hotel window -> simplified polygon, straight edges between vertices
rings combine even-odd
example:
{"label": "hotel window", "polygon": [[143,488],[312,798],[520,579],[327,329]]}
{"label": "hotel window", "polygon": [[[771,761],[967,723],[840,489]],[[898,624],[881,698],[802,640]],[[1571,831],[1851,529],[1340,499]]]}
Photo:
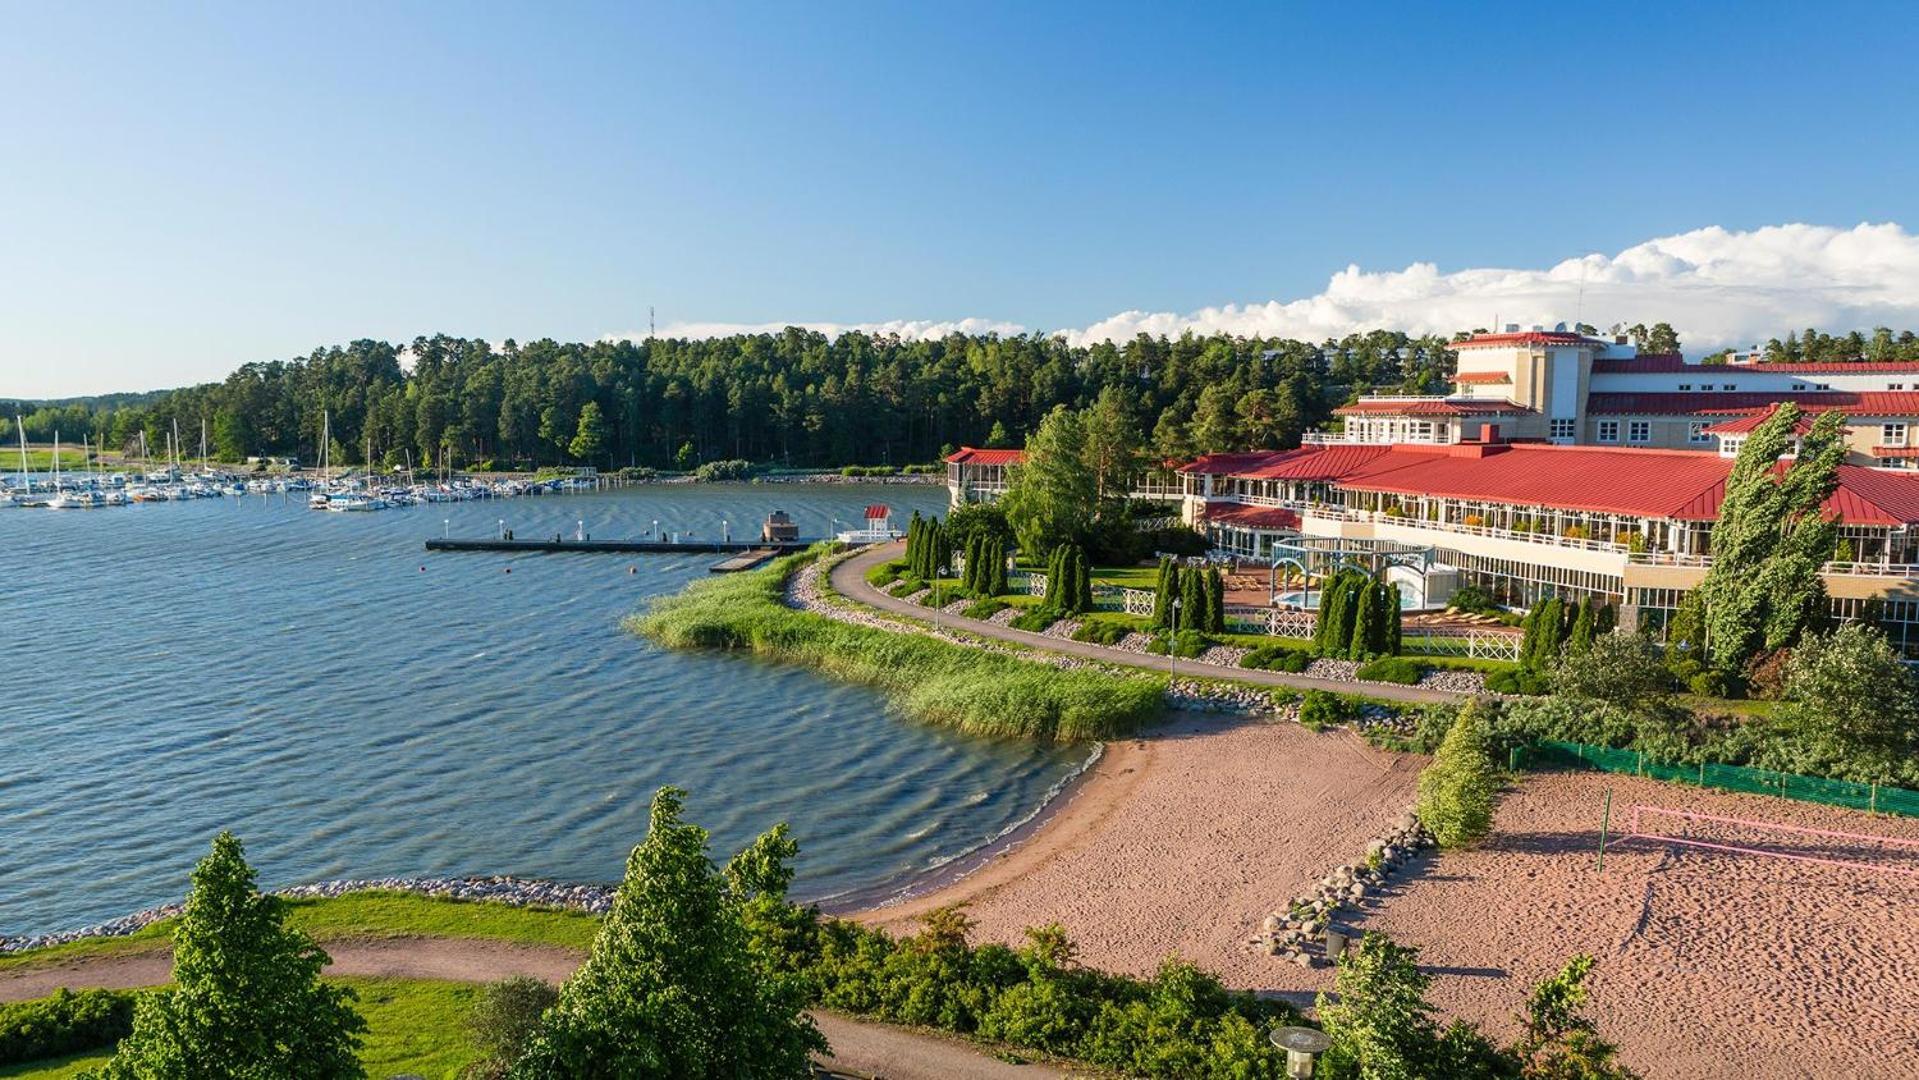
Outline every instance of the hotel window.
{"label": "hotel window", "polygon": [[1736,384],[1729,384],[1722,384],[1721,389],[1725,391],[1736,391]]}
{"label": "hotel window", "polygon": [[1903,383],[1893,383],[1888,386],[1889,391],[1904,391],[1907,386]]}
{"label": "hotel window", "polygon": [[1882,425],[1882,434],[1881,445],[1892,447],[1902,447],[1906,445],[1907,437],[1907,425],[1903,423],[1890,423]]}
{"label": "hotel window", "polygon": [[1686,383],[1684,384],[1679,384],[1677,388],[1680,391],[1691,391],[1693,388],[1692,384]]}
{"label": "hotel window", "polygon": [[1697,443],[1708,443],[1713,438],[1704,431],[1709,426],[1707,421],[1691,421],[1689,425],[1688,437],[1690,442]]}
{"label": "hotel window", "polygon": [[1597,422],[1597,439],[1601,442],[1617,442],[1619,438],[1619,420],[1602,420]]}
{"label": "hotel window", "polygon": [[1650,422],[1642,420],[1629,421],[1628,432],[1628,441],[1636,443],[1650,442]]}
{"label": "hotel window", "polygon": [[1553,419],[1550,423],[1550,437],[1556,439],[1572,439],[1576,437],[1576,419]]}

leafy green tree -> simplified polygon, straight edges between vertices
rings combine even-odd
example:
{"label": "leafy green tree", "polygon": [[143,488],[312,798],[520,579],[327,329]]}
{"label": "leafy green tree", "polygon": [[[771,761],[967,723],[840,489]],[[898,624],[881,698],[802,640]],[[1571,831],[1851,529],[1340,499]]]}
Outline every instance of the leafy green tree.
{"label": "leafy green tree", "polygon": [[793,850],[782,829],[761,838],[721,873],[708,858],[706,831],[681,819],[683,793],[669,786],[655,794],[647,838],[630,855],[625,876],[585,963],[562,988],[557,1004],[545,1014],[541,1029],[510,1075],[520,1078],[712,1078],[801,1078],[809,1075],[808,1054],[827,1046],[805,1011],[806,989],[801,980],[776,970],[750,947],[744,911],[757,896],[782,893],[791,873],[785,866]]}
{"label": "leafy green tree", "polygon": [[193,872],[191,891],[173,939],[173,987],[142,996],[137,1005],[132,1033],[120,1043],[112,1060],[94,1075],[105,1080],[250,1080],[267,1077],[325,1080],[364,1077],[357,1053],[366,1024],[353,1008],[354,992],[319,981],[328,958],[305,933],[285,927],[286,902],[258,892],[240,840],[223,831]]}
{"label": "leafy green tree", "polygon": [[607,429],[599,404],[588,400],[581,409],[574,434],[568,446],[568,451],[574,458],[589,462],[599,462],[605,454],[607,443]]}
{"label": "leafy green tree", "polygon": [[1009,483],[1000,503],[1021,547],[1029,551],[1048,551],[1062,544],[1085,538],[1091,528],[1098,509],[1100,481],[1086,462],[1086,436],[1084,419],[1077,413],[1061,405],[1048,414],[1027,441],[1025,461],[1010,468]]}
{"label": "leafy green tree", "polygon": [[467,1018],[468,1034],[482,1058],[462,1075],[462,1080],[498,1080],[505,1077],[539,1030],[545,1010],[558,1001],[557,989],[541,979],[521,974],[486,985],[480,991]]}
{"label": "leafy green tree", "polygon": [[1432,979],[1417,967],[1418,950],[1396,944],[1379,932],[1368,932],[1339,960],[1333,995],[1320,994],[1317,1005],[1322,1027],[1333,1043],[1320,1060],[1317,1074],[1329,1080],[1467,1080],[1490,1079],[1505,1073],[1507,1064],[1484,1039],[1461,1023],[1442,1030],[1434,1018],[1435,1008],[1424,998]]}
{"label": "leafy green tree", "polygon": [[1799,453],[1781,473],[1778,462],[1792,445],[1800,411],[1793,402],[1781,403],[1744,441],[1727,480],[1719,517],[1711,536],[1712,565],[1695,591],[1704,605],[1705,660],[1728,681],[1737,679],[1758,649],[1787,647],[1820,616],[1826,603],[1818,571],[1836,542],[1837,522],[1826,518],[1821,506],[1837,484],[1837,469],[1845,454],[1839,413],[1823,413],[1800,440]]}
{"label": "leafy green tree", "polygon": [[1484,712],[1486,706],[1476,699],[1462,706],[1429,765],[1419,774],[1416,814],[1443,847],[1467,846],[1489,833],[1502,777],[1492,757],[1490,734]]}
{"label": "leafy green tree", "polygon": [[1592,955],[1575,955],[1560,972],[1536,985],[1531,993],[1522,1020],[1524,1031],[1511,1054],[1520,1061],[1523,1080],[1632,1080],[1636,1075],[1616,1062],[1617,1048],[1599,1037],[1593,1023],[1580,1012],[1588,997],[1586,982],[1596,963]]}
{"label": "leafy green tree", "polygon": [[1919,682],[1879,631],[1855,622],[1801,642],[1787,661],[1784,698],[1774,709],[1774,721],[1787,736],[1773,753],[1772,767],[1867,782],[1886,782],[1918,772],[1913,761],[1919,753]]}

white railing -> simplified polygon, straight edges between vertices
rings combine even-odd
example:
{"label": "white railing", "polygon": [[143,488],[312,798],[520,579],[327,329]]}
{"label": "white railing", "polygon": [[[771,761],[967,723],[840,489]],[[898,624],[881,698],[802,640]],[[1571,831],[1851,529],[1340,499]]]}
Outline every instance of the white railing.
{"label": "white railing", "polygon": [[1047,586],[1047,574],[1029,571],[1024,575],[1025,589],[1028,595],[1039,596],[1044,596]]}
{"label": "white railing", "polygon": [[1407,514],[1395,515],[1380,511],[1366,511],[1347,507],[1319,506],[1305,511],[1311,516],[1332,520],[1391,524],[1460,534],[1512,540],[1587,550],[1618,553],[1629,551],[1626,544],[1588,538],[1568,537],[1549,532],[1520,530],[1433,520]]}
{"label": "white railing", "polygon": [[1518,661],[1522,639],[1520,635],[1470,629],[1406,628],[1403,637],[1411,655],[1434,655]]}
{"label": "white railing", "polygon": [[[1822,566],[1821,572],[1826,575],[1907,578],[1919,578],[1919,564],[1882,562],[1830,561]],[[1640,565],[1667,566],[1706,569],[1713,564],[1712,556],[1661,552],[1630,553],[1628,562]]]}
{"label": "white railing", "polygon": [[1150,617],[1154,612],[1156,595],[1152,591],[1122,587],[1119,591],[1121,598],[1120,609],[1129,615]]}

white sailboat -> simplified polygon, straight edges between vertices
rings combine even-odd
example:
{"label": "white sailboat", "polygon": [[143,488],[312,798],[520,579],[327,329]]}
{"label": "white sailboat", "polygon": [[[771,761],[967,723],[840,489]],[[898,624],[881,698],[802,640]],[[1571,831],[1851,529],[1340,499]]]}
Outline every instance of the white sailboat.
{"label": "white sailboat", "polygon": [[321,472],[320,485],[309,498],[309,508],[323,510],[329,508],[330,498],[327,489],[329,481],[330,411],[323,411],[323,428],[318,454]]}

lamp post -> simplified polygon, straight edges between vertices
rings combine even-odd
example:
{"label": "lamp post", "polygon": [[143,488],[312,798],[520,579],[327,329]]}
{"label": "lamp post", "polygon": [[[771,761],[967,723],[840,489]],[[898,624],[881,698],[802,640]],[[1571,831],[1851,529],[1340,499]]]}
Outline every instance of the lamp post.
{"label": "lamp post", "polygon": [[443,518],[443,539],[450,538],[450,518]]}
{"label": "lamp post", "polygon": [[1287,1026],[1274,1029],[1269,1036],[1271,1042],[1275,1047],[1286,1051],[1288,1060],[1287,1073],[1289,1080],[1306,1080],[1312,1076],[1316,1056],[1328,1050],[1332,1040],[1322,1031],[1307,1027]]}
{"label": "lamp post", "polygon": [[496,524],[496,536],[500,539],[504,539],[504,519],[499,519]]}

